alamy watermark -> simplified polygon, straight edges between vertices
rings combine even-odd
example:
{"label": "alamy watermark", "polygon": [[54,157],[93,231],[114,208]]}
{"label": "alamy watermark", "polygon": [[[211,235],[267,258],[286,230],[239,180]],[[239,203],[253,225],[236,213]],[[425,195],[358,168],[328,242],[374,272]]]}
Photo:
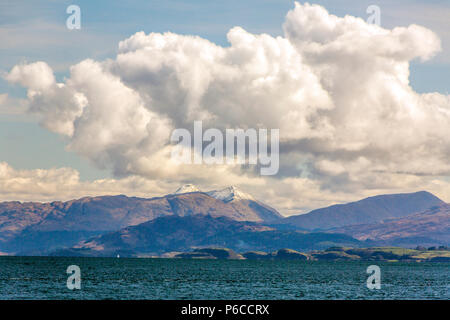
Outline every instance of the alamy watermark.
{"label": "alamy watermark", "polygon": [[182,164],[237,164],[260,165],[260,175],[274,175],[278,173],[279,167],[279,129],[270,129],[270,144],[267,129],[225,129],[225,136],[223,132],[215,128],[209,128],[203,132],[203,128],[202,121],[194,121],[193,138],[189,130],[182,128],[174,130],[170,138],[171,142],[176,144],[171,154],[172,160]]}
{"label": "alamy watermark", "polygon": [[367,268],[366,272],[370,275],[367,280],[366,284],[368,289],[372,290],[375,289],[381,289],[381,270],[379,266],[375,265],[371,265]]}
{"label": "alamy watermark", "polygon": [[80,29],[81,29],[81,10],[79,6],[75,5],[71,5],[67,7],[66,12],[66,13],[71,15],[66,19],[66,26],[69,30]]}
{"label": "alamy watermark", "polygon": [[375,24],[379,26],[381,26],[381,10],[379,6],[375,5],[371,5],[367,7],[366,12],[366,13],[370,15],[367,19],[367,23],[371,24]]}
{"label": "alamy watermark", "polygon": [[68,289],[73,290],[75,289],[80,290],[81,288],[81,271],[79,266],[75,265],[71,265],[67,267],[66,273],[70,275],[67,280],[66,284]]}

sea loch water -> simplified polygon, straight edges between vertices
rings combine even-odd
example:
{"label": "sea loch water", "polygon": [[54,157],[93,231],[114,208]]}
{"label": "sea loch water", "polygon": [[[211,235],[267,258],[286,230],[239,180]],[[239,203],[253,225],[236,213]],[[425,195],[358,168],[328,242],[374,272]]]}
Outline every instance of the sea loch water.
{"label": "sea loch water", "polygon": [[[445,263],[375,263],[381,267],[381,290],[369,290],[366,285],[367,275],[366,270],[371,262],[319,262],[297,261],[235,261],[201,260],[101,258],[7,257],[0,257],[0,299],[446,299],[450,299],[450,265]],[[81,271],[81,290],[69,290],[66,285],[68,276],[65,271],[69,265],[78,265]]]}

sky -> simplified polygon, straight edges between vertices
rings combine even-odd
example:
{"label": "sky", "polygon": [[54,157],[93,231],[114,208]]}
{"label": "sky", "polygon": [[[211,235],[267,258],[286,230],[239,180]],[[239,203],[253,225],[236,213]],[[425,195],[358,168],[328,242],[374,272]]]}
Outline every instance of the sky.
{"label": "sky", "polygon": [[[205,191],[233,184],[288,215],[335,203],[350,201],[377,194],[427,190],[450,202],[449,165],[450,83],[450,3],[446,1],[352,1],[338,0],[307,3],[281,0],[235,1],[2,1],[0,6],[0,200],[41,201],[66,200],[87,195],[122,194],[150,197],[173,192],[180,184],[193,183]],[[168,158],[167,138],[174,128],[190,128],[195,120],[202,120],[209,128],[280,128],[280,170],[277,175],[264,177],[251,168],[238,166],[200,165],[175,166]],[[68,30],[66,8],[73,3],[81,8],[81,30]],[[381,26],[366,24],[370,4],[380,7]]]}

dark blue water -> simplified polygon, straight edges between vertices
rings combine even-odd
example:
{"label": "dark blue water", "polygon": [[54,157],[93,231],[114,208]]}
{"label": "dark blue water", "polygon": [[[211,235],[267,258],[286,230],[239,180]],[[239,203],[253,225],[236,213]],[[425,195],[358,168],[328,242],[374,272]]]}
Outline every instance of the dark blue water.
{"label": "dark blue water", "polygon": [[[443,263],[374,263],[381,267],[381,290],[369,290],[366,286],[367,275],[366,269],[370,262],[321,262],[299,261],[230,261],[208,260],[145,259],[89,258],[14,257],[0,257],[0,299],[446,299],[450,299],[450,265]],[[65,271],[69,265],[78,265],[81,270],[81,290],[69,290],[66,285],[68,276]]]}

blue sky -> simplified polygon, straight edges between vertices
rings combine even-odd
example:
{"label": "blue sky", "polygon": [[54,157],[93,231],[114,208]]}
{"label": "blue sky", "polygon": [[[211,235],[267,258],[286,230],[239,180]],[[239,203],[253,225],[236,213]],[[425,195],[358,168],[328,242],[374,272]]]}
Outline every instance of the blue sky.
{"label": "blue sky", "polygon": [[[282,35],[282,26],[286,14],[293,6],[293,1],[280,0],[218,1],[184,1],[180,0],[148,1],[131,0],[126,2],[114,1],[25,1],[3,0],[0,4],[0,22],[1,34],[0,70],[8,70],[18,62],[43,60],[48,62],[61,78],[68,74],[68,66],[87,58],[100,59],[114,56],[119,42],[138,31],[151,32],[162,32],[169,31],[177,33],[198,35],[223,46],[227,45],[226,32],[234,26],[240,26],[253,33],[268,33],[272,35]],[[318,0],[313,2],[325,6],[329,12],[339,16],[351,15],[367,19],[366,7],[373,4],[378,5],[381,10],[382,26],[388,28],[416,23],[429,28],[442,37],[444,51],[431,61],[424,64],[413,62],[411,79],[413,87],[421,93],[433,90],[445,93],[449,88],[443,83],[450,80],[450,58],[448,52],[449,45],[447,37],[449,23],[450,1],[427,1],[401,0],[397,2],[364,0],[359,1],[339,0]],[[82,12],[82,30],[69,31],[65,27],[65,21],[68,16],[65,11],[69,4],[78,4]],[[24,90],[10,87],[1,79],[0,90],[16,94],[23,94]]]}
{"label": "blue sky", "polygon": [[[180,34],[194,34],[210,40],[222,46],[227,46],[226,34],[231,27],[240,26],[253,34],[266,33],[275,36],[283,34],[282,27],[287,12],[294,7],[293,1],[277,0],[184,1],[180,0],[148,1],[25,1],[1,0],[0,5],[0,72],[8,72],[15,65],[23,62],[46,61],[53,69],[59,82],[69,75],[69,66],[88,58],[99,60],[115,57],[118,42],[141,30],[146,33],[169,31]],[[380,6],[382,27],[406,26],[412,23],[422,25],[434,31],[441,37],[443,51],[431,60],[424,63],[417,61],[412,62],[410,79],[412,87],[419,93],[434,92],[448,94],[450,81],[450,37],[448,33],[450,25],[450,1],[378,1],[318,0],[313,2],[325,6],[330,13],[340,16],[351,15],[367,19],[366,7],[373,4]],[[65,150],[66,141],[61,137],[40,127],[35,117],[17,110],[0,110],[0,162],[5,161],[17,169],[71,167],[79,171],[82,179],[94,179],[112,176],[109,171],[96,168],[86,159]],[[65,28],[66,9],[71,3],[81,7],[81,30],[69,30]],[[26,90],[0,79],[0,94],[7,93],[10,98],[25,98]]]}

